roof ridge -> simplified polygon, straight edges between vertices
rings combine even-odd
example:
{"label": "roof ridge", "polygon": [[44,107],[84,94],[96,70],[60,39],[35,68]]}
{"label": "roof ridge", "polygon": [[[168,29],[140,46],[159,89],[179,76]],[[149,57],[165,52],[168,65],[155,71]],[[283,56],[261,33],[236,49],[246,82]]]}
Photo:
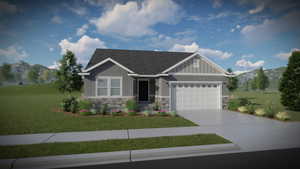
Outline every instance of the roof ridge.
{"label": "roof ridge", "polygon": [[160,51],[150,50],[146,50],[130,49],[113,49],[109,48],[111,49],[105,48],[96,48],[96,50],[104,50],[119,51],[130,51],[145,52],[150,52],[165,53],[175,53],[188,54],[192,54],[195,52],[187,52],[171,51]]}

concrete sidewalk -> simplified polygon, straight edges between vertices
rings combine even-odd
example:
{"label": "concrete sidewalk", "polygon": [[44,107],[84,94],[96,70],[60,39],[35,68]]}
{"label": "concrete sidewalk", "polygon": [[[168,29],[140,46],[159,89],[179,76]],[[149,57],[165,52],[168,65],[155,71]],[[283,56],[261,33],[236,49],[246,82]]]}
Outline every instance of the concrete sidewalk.
{"label": "concrete sidewalk", "polygon": [[14,135],[10,135],[0,136],[0,145],[4,146],[5,145],[16,145],[37,144],[43,143],[66,142],[75,142],[104,140],[115,139],[141,138],[150,137],[170,136],[185,135],[197,134],[204,133],[215,133],[213,129],[211,130],[202,130],[198,127],[185,127],[163,128],[158,128],[136,129],[119,130],[99,131],[75,132],[52,133],[36,134]]}

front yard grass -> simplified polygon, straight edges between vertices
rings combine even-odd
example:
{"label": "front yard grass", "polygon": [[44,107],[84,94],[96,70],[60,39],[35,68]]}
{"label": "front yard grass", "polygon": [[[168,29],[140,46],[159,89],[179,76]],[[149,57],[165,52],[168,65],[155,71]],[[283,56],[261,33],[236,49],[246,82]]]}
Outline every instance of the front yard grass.
{"label": "front yard grass", "polygon": [[196,134],[198,135],[175,136],[154,137],[150,138],[127,139],[105,140],[101,141],[81,142],[55,143],[49,143],[28,145],[6,146],[0,146],[0,159],[9,158],[36,157],[39,156],[61,155],[72,154],[91,153],[100,152],[107,152],[127,150],[149,149],[158,148],[174,147],[183,146],[205,145],[212,144],[220,144],[229,143],[231,142],[215,134]]}
{"label": "front yard grass", "polygon": [[300,112],[286,110],[284,106],[281,104],[280,99],[280,92],[275,92],[277,91],[272,92],[266,91],[267,92],[257,91],[236,91],[232,93],[234,97],[239,98],[247,98],[252,102],[256,104],[256,107],[260,107],[263,108],[267,106],[268,104],[273,103],[273,104],[278,112],[280,111],[284,111],[288,112],[291,117],[292,118],[288,121],[300,121]]}
{"label": "front yard grass", "polygon": [[[53,85],[47,85],[13,86],[0,88],[0,135],[15,134],[45,133],[56,132],[86,131],[105,130],[150,128],[178,127],[187,126],[197,126],[190,121],[180,117],[145,117],[139,116],[117,117],[95,117],[73,116],[57,111],[60,102],[65,96],[57,91]],[[79,96],[81,93],[75,93],[73,94]]]}

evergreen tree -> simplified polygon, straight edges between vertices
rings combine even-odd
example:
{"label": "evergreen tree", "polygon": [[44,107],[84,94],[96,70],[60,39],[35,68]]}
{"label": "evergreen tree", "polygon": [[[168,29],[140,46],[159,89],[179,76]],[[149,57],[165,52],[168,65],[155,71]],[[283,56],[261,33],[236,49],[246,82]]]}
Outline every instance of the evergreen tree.
{"label": "evergreen tree", "polygon": [[264,73],[262,66],[257,72],[256,85],[257,83],[256,87],[257,85],[257,89],[261,90],[265,90],[269,85],[269,80],[268,78]]}
{"label": "evergreen tree", "polygon": [[4,63],[2,67],[2,75],[4,80],[12,80],[14,77],[11,71],[11,65],[9,64]]}
{"label": "evergreen tree", "polygon": [[76,63],[77,61],[75,56],[71,51],[67,51],[63,56],[62,60],[60,60],[60,65],[59,69],[56,74],[57,79],[56,83],[58,87],[59,91],[63,92],[68,92],[70,93],[74,91],[80,91],[83,84],[83,83],[82,79],[80,75],[77,74],[81,72],[82,65]]}
{"label": "evergreen tree", "polygon": [[[228,83],[227,88],[230,90],[228,91],[233,91],[237,89],[238,85],[238,81],[237,77],[233,76],[228,78]],[[229,67],[227,70],[228,73],[232,73],[232,71]]]}
{"label": "evergreen tree", "polygon": [[290,57],[289,60],[287,68],[283,74],[282,78],[281,79],[279,87],[279,91],[281,92],[281,103],[289,109],[299,111],[300,109],[300,51],[294,51]]}
{"label": "evergreen tree", "polygon": [[30,82],[34,83],[38,83],[39,76],[39,72],[38,67],[34,66],[33,66],[28,73],[27,76]]}
{"label": "evergreen tree", "polygon": [[255,78],[251,80],[251,88],[252,90],[256,90],[257,88],[257,77],[253,77]]}

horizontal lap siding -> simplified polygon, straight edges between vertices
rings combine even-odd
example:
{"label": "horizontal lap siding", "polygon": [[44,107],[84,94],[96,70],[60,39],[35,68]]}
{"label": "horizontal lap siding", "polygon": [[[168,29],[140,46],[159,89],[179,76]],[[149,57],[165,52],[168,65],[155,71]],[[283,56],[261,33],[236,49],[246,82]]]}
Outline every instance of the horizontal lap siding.
{"label": "horizontal lap siding", "polygon": [[91,71],[89,76],[85,76],[84,83],[84,96],[93,97],[95,96],[96,90],[96,85],[95,87],[96,82],[95,81],[96,77],[101,76],[115,76],[122,77],[122,85],[123,91],[122,89],[123,96],[133,96],[134,94],[133,87],[134,83],[134,79],[132,77],[128,76],[128,72],[111,62],[108,62],[98,67]]}

